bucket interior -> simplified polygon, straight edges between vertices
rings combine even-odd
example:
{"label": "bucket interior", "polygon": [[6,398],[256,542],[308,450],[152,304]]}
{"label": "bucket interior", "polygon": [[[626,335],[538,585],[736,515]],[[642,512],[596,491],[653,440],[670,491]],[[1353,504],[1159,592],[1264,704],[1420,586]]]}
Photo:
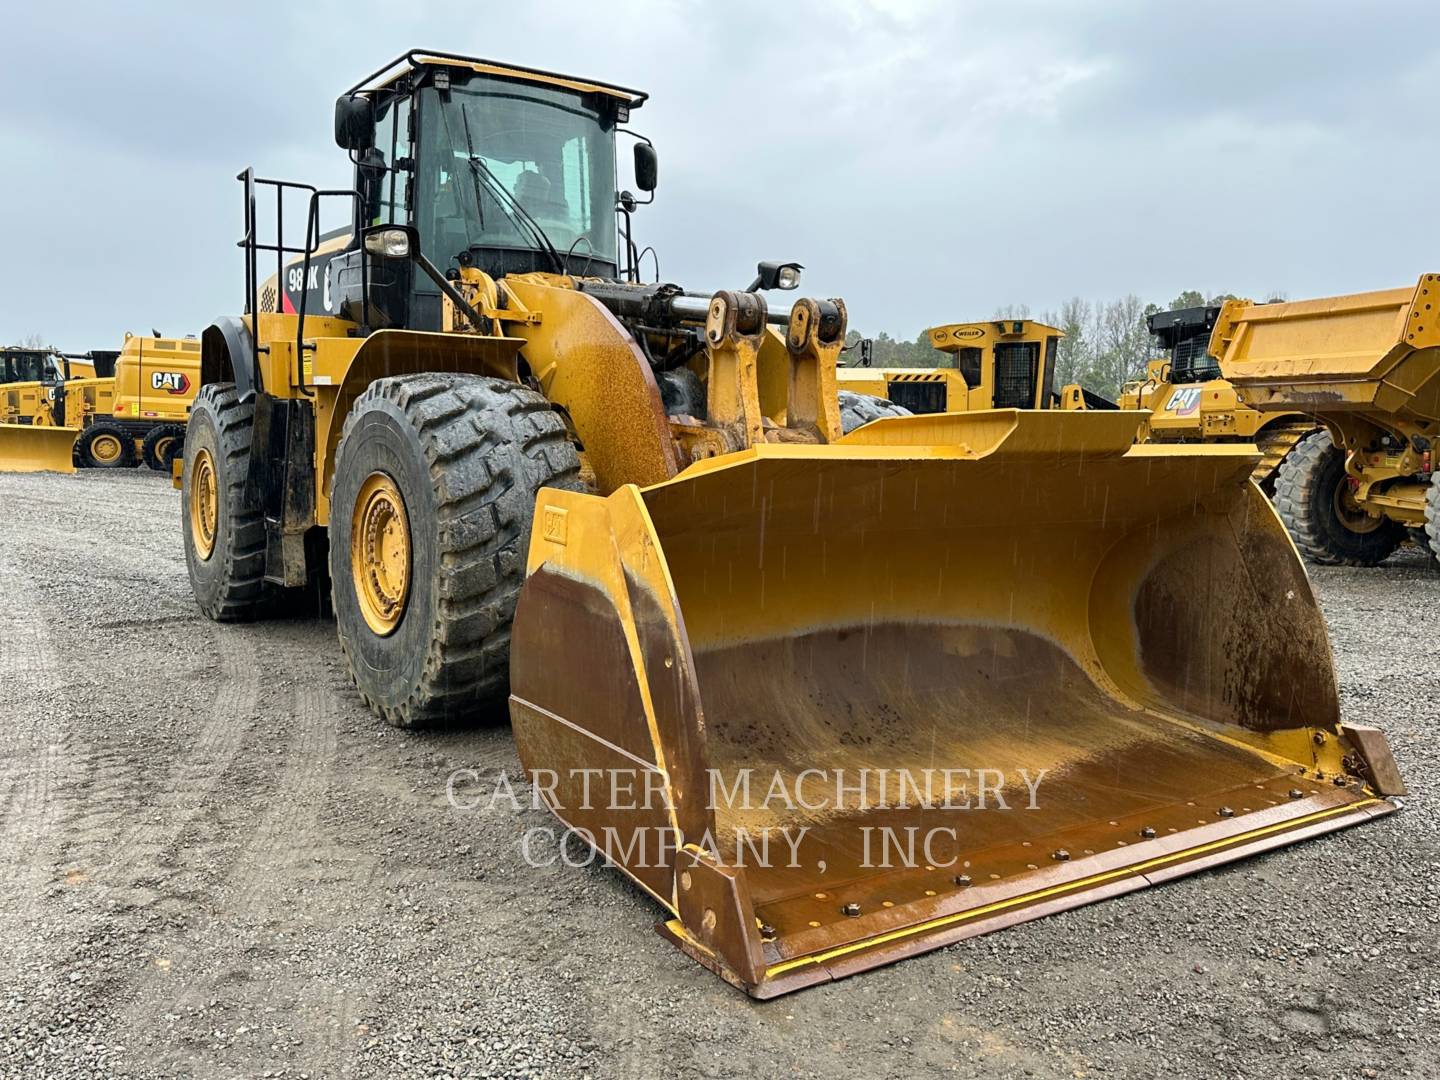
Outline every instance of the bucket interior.
{"label": "bucket interior", "polygon": [[1008,458],[1002,453],[978,460],[765,459],[647,489],[643,495],[670,571],[694,660],[712,785],[716,844],[726,859],[743,865],[757,914],[783,942],[844,924],[854,904],[866,914],[1092,856],[1113,861],[1142,836],[1166,837],[1285,803],[1310,755],[1311,728],[1334,726],[1338,714],[1324,628],[1302,569],[1268,506],[1247,479],[1252,460],[1242,455]]}

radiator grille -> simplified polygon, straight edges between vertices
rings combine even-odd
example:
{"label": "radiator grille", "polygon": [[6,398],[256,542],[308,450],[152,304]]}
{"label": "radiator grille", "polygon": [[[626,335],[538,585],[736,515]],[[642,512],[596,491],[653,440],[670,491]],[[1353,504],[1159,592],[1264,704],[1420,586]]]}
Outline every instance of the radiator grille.
{"label": "radiator grille", "polygon": [[1201,382],[1219,378],[1220,370],[1218,361],[1208,353],[1209,335],[1200,335],[1176,343],[1172,353],[1172,382],[1177,383]]}
{"label": "radiator grille", "polygon": [[1040,354],[1038,342],[1020,342],[1016,343],[999,343],[994,347],[995,365],[994,408],[1034,408]]}
{"label": "radiator grille", "polygon": [[892,402],[917,414],[945,413],[947,406],[947,385],[943,382],[903,382],[891,380],[887,384],[887,395]]}

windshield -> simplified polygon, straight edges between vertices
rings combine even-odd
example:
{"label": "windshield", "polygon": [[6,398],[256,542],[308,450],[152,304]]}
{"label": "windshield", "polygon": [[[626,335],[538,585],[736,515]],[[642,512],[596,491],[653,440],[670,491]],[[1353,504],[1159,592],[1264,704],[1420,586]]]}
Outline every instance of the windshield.
{"label": "windshield", "polygon": [[586,107],[577,93],[476,76],[443,96],[427,87],[420,105],[422,124],[416,222],[421,234],[421,245],[441,267],[471,247],[545,250],[548,244],[560,254],[612,264],[616,263],[615,170],[612,122]]}
{"label": "windshield", "polygon": [[23,382],[54,381],[58,376],[58,367],[48,353],[14,351],[0,354],[0,382]]}

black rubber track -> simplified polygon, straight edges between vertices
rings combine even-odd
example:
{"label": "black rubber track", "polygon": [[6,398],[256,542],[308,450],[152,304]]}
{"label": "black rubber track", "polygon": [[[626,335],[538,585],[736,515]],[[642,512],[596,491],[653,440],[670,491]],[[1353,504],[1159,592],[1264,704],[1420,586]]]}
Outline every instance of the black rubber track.
{"label": "black rubber track", "polygon": [[[467,713],[500,701],[508,692],[510,632],[515,606],[523,581],[536,494],[542,486],[582,491],[579,460],[561,417],[541,394],[506,380],[459,374],[429,373],[376,380],[361,396],[348,415],[337,454],[330,523],[332,599],[340,642],[357,688],[375,713],[400,728],[468,718]],[[386,637],[373,633],[361,614],[349,561],[354,506],[362,483],[377,470],[390,475],[404,499],[411,540],[411,566],[405,614]]]}

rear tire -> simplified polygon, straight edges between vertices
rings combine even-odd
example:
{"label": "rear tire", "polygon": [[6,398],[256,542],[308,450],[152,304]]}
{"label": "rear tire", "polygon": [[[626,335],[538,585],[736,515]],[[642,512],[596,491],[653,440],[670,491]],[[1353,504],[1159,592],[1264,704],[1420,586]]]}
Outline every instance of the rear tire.
{"label": "rear tire", "polygon": [[1275,507],[1301,554],[1312,563],[1323,565],[1376,566],[1388,558],[1405,539],[1405,527],[1387,519],[1374,520],[1363,514],[1344,514],[1346,476],[1343,452],[1334,445],[1328,429],[1307,435],[1289,454],[1279,468],[1275,489]]}
{"label": "rear tire", "polygon": [[134,439],[122,428],[116,424],[99,421],[86,428],[77,442],[76,450],[83,467],[99,469],[118,469],[135,467]]}
{"label": "rear tire", "polygon": [[250,507],[245,495],[253,425],[253,403],[241,403],[233,384],[219,383],[202,386],[193,405],[185,438],[181,509],[187,567],[196,601],[206,617],[222,622],[250,620],[259,615],[273,591],[264,582],[266,530],[260,510]]}
{"label": "rear tire", "polygon": [[510,628],[523,580],[536,494],[542,486],[582,491],[579,460],[562,418],[542,395],[507,380],[458,374],[427,373],[376,380],[359,398],[347,417],[337,454],[331,504],[329,563],[337,631],[354,682],[373,712],[395,726],[410,728],[434,722],[508,694]]}
{"label": "rear tire", "polygon": [[885,398],[844,390],[838,392],[838,400],[840,408],[842,432],[846,434],[875,420],[891,417],[915,415],[910,410]]}
{"label": "rear tire", "polygon": [[185,427],[177,424],[164,424],[151,429],[145,436],[142,442],[141,453],[142,459],[149,468],[155,471],[170,472],[172,461],[183,453]]}
{"label": "rear tire", "polygon": [[1432,472],[1429,488],[1426,495],[1425,522],[1423,529],[1414,530],[1422,537],[1416,537],[1416,542],[1433,557],[1440,561],[1440,471]]}

